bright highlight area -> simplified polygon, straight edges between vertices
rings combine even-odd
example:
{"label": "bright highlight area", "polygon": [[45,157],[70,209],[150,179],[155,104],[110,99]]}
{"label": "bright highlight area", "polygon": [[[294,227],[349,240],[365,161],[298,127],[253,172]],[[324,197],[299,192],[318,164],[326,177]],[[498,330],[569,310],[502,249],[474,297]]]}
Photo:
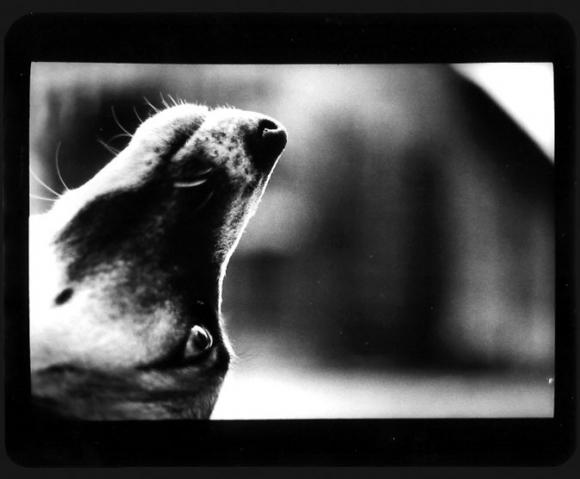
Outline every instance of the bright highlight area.
{"label": "bright highlight area", "polygon": [[552,63],[479,63],[475,64],[454,64],[455,68],[480,86],[513,117],[518,124],[535,140],[552,161],[554,160],[554,90],[553,67]]}

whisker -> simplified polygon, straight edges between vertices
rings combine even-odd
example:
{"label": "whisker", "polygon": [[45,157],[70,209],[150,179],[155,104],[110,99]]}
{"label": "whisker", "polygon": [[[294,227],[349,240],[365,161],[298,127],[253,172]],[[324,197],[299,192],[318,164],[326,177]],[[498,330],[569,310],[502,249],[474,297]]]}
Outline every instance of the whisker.
{"label": "whisker", "polygon": [[104,141],[100,139],[97,139],[97,140],[107,151],[115,156],[117,156],[120,150],[118,150],[114,148],[109,145]]}
{"label": "whisker", "polygon": [[107,141],[110,141],[115,140],[115,139],[124,137],[127,138],[132,138],[132,136],[125,133],[120,133],[118,134],[113,136]]}
{"label": "whisker", "polygon": [[117,117],[113,106],[111,106],[111,110],[113,118],[116,123],[124,133],[130,137],[132,137],[132,134],[128,131],[122,125],[119,121]]}
{"label": "whisker", "polygon": [[59,163],[59,157],[61,145],[61,142],[58,142],[58,143],[55,156],[55,163],[57,175],[61,183],[67,191],[71,191],[70,190],[63,178],[60,170]]}
{"label": "whisker", "polygon": [[167,108],[171,107],[170,106],[165,99],[162,92],[160,92],[160,97],[163,105]]}
{"label": "whisker", "polygon": [[178,104],[174,97],[172,95],[168,94],[168,96],[171,101],[173,105],[173,106],[177,106]]}
{"label": "whisker", "polygon": [[209,192],[209,193],[200,205],[198,205],[194,212],[195,213],[202,209],[209,201],[213,195],[214,194],[214,190],[213,190]]}
{"label": "whisker", "polygon": [[143,122],[143,121],[139,114],[138,113],[135,106],[133,106],[133,111],[135,114],[141,125]]}
{"label": "whisker", "polygon": [[31,176],[41,185],[47,189],[50,192],[54,194],[58,197],[62,196],[61,195],[41,180],[34,172],[31,167],[29,167],[29,171]]}
{"label": "whisker", "polygon": [[155,113],[159,113],[160,110],[157,108],[144,96],[143,98],[147,104]]}
{"label": "whisker", "polygon": [[29,194],[29,197],[34,199],[48,201],[53,202],[53,203],[57,201],[56,199],[51,198],[47,198],[32,194]]}

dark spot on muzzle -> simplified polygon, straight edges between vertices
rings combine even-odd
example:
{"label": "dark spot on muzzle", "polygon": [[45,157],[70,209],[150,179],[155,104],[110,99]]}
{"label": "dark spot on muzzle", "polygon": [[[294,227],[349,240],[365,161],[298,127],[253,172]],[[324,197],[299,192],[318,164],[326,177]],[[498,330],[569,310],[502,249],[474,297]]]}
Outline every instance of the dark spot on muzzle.
{"label": "dark spot on muzzle", "polygon": [[73,289],[71,288],[67,288],[63,290],[56,296],[56,297],[54,301],[56,305],[61,305],[65,303],[71,298],[73,293]]}
{"label": "dark spot on muzzle", "polygon": [[265,170],[269,169],[281,153],[286,145],[287,137],[285,129],[277,123],[269,119],[261,119],[253,130],[248,133],[247,140],[248,148],[255,166],[261,169]]}

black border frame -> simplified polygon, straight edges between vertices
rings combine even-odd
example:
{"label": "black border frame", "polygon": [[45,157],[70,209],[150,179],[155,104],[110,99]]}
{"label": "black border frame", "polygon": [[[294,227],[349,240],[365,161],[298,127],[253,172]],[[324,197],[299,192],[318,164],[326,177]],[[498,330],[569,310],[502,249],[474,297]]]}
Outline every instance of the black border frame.
{"label": "black border frame", "polygon": [[[575,347],[573,251],[574,237],[574,115],[575,47],[573,30],[560,16],[545,14],[380,15],[228,14],[53,14],[24,16],[14,24],[5,39],[5,159],[3,165],[4,190],[4,294],[6,447],[11,459],[22,465],[255,465],[556,465],[570,457],[575,446],[576,351]],[[28,196],[28,126],[30,61],[66,61],[160,63],[392,63],[502,61],[550,61],[554,63],[556,118],[556,381],[555,414],[553,419],[440,419],[145,422],[54,422],[31,415],[28,406],[29,382],[27,242]]]}

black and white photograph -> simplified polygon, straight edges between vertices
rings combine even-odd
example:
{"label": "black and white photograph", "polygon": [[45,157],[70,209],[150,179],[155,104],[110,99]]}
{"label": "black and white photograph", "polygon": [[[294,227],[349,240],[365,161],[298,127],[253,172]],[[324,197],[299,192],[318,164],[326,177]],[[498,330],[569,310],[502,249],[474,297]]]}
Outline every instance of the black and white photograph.
{"label": "black and white photograph", "polygon": [[553,413],[554,360],[553,73],[550,63],[366,65],[166,65],[45,63],[32,64],[30,112],[30,341],[32,393],[39,406],[54,414],[83,419],[212,419],[551,417]]}
{"label": "black and white photograph", "polygon": [[18,467],[314,465],[450,466],[561,465],[574,451],[575,357],[573,248],[574,142],[573,33],[562,19],[552,15],[181,14],[32,14],[17,21],[7,34],[3,181],[6,452]]}

